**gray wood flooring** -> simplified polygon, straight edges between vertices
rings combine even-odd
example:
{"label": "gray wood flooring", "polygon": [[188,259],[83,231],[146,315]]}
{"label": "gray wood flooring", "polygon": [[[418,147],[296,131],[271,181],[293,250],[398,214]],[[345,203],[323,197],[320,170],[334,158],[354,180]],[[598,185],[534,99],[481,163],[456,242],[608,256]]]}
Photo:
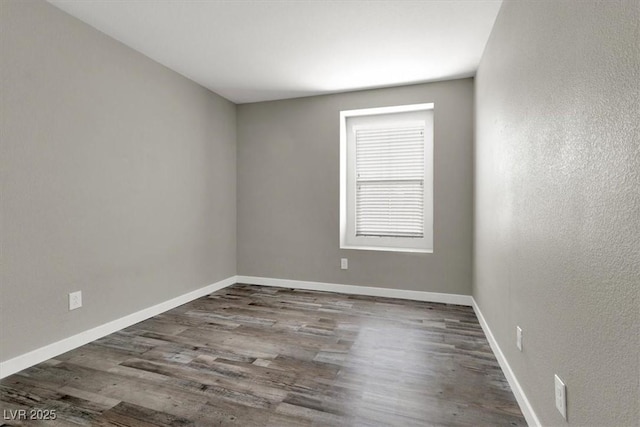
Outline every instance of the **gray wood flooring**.
{"label": "gray wood flooring", "polygon": [[[172,310],[3,379],[0,384],[0,425],[91,426],[509,426],[527,425],[471,307],[237,284]],[[55,411],[56,420],[40,421],[11,420],[19,409]]]}

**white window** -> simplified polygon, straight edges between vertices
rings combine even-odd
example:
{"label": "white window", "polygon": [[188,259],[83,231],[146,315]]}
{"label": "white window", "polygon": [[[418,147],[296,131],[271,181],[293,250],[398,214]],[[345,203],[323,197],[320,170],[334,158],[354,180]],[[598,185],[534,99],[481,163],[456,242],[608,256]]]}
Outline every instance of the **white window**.
{"label": "white window", "polygon": [[340,116],[341,171],[340,234],[341,248],[417,252],[433,252],[433,104],[416,104],[412,105],[341,111]]}

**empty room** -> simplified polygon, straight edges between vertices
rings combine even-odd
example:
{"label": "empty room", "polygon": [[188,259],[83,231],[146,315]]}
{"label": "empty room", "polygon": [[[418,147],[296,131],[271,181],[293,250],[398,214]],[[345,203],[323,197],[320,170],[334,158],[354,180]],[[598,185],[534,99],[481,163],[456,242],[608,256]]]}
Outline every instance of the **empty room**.
{"label": "empty room", "polygon": [[0,426],[370,426],[556,426],[637,427],[640,423],[640,6],[639,0],[0,0]]}

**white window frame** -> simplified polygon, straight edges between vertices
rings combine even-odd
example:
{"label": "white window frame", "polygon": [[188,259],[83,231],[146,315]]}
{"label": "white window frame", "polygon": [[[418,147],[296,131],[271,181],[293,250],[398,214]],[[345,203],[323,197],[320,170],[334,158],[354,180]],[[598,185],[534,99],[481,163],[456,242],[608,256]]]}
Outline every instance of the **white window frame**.
{"label": "white window frame", "polygon": [[[434,107],[433,103],[418,104],[340,111],[340,249],[350,249],[405,252],[433,253],[433,153]],[[385,237],[367,236],[356,236],[355,229],[356,198],[355,157],[355,139],[352,135],[353,128],[374,120],[376,125],[397,122],[396,118],[389,116],[396,113],[417,113],[404,115],[407,121],[415,122],[417,116],[425,124],[425,145],[424,198],[424,234],[422,238]],[[355,120],[349,118],[364,118]]]}

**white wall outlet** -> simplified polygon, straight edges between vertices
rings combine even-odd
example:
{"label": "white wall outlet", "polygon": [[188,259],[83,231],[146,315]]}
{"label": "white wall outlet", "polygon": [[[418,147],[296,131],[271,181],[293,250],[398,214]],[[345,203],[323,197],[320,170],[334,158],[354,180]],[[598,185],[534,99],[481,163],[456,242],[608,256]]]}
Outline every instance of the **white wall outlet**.
{"label": "white wall outlet", "polygon": [[348,259],[346,258],[342,258],[341,261],[341,269],[346,270],[348,269]]}
{"label": "white wall outlet", "polygon": [[522,330],[518,325],[516,328],[516,344],[519,351],[522,351]]}
{"label": "white wall outlet", "polygon": [[564,382],[560,378],[557,374],[554,376],[555,388],[555,403],[558,410],[562,415],[565,420],[567,420],[566,390],[566,386]]}
{"label": "white wall outlet", "polygon": [[69,293],[69,310],[73,310],[82,307],[82,295],[81,291],[77,291],[75,292]]}

